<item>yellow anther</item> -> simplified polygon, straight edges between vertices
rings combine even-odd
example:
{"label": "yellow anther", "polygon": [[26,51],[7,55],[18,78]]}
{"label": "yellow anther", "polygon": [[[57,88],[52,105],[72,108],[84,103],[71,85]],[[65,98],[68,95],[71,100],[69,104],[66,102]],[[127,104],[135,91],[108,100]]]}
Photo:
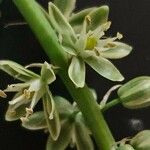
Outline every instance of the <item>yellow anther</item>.
{"label": "yellow anther", "polygon": [[25,89],[24,91],[24,95],[26,99],[29,99],[31,96],[31,92],[29,90]]}
{"label": "yellow anther", "polygon": [[33,114],[33,109],[29,108],[26,108],[27,117],[28,116],[30,115]]}
{"label": "yellow anther", "polygon": [[88,14],[85,18],[88,24],[89,25],[90,25],[92,21],[90,16]]}
{"label": "yellow anther", "polygon": [[123,38],[123,35],[121,33],[117,32],[117,37],[119,40]]}
{"label": "yellow anther", "polygon": [[0,97],[5,98],[8,96],[1,90],[0,91]]}

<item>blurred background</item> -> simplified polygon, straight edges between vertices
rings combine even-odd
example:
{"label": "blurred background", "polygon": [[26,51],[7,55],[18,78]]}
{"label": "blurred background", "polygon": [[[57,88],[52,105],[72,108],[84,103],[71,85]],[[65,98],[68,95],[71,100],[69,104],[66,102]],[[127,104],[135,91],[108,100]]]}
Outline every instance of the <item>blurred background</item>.
{"label": "blurred background", "polygon": [[[150,63],[150,17],[150,1],[148,0],[88,0],[77,0],[77,4],[76,11],[85,8],[93,6],[97,6],[105,4],[109,5],[110,9],[110,15],[109,20],[113,21],[111,28],[109,31],[109,35],[115,36],[118,31],[124,35],[123,41],[133,46],[133,51],[130,56],[120,60],[113,61],[124,76],[126,78],[125,82],[137,76],[144,75],[150,75],[150,71],[149,67]],[[15,61],[23,65],[29,64],[33,62],[43,62],[48,59],[42,50],[38,42],[29,27],[26,25],[9,27],[8,29],[3,27],[8,23],[24,21],[17,9],[14,5],[11,0],[4,0],[0,5],[1,14],[0,23],[0,59],[10,59]],[[4,115],[7,108],[7,104],[10,99],[4,100],[2,99],[0,102],[0,150],[29,150],[33,149],[40,150],[44,150],[47,136],[41,131],[30,131],[23,129],[20,125],[20,121],[12,122],[6,122],[4,119]],[[121,139],[125,137],[134,135],[139,131],[145,129],[150,129],[150,122],[149,117],[150,113],[150,109],[134,110],[128,110],[120,106],[111,109],[105,113],[105,117],[113,134],[117,140]],[[105,79],[96,74],[94,71],[88,68],[87,71],[87,77],[86,79],[89,86],[95,88],[97,92],[99,101],[109,88],[117,83],[112,82]],[[68,98],[70,97],[67,92],[63,84],[60,80],[56,80],[58,81],[50,87],[55,95],[59,94]],[[5,88],[9,84],[14,82],[14,79],[10,78],[7,74],[0,72],[0,88]],[[47,7],[48,0],[38,0],[46,9]],[[115,98],[115,93],[111,98]]]}

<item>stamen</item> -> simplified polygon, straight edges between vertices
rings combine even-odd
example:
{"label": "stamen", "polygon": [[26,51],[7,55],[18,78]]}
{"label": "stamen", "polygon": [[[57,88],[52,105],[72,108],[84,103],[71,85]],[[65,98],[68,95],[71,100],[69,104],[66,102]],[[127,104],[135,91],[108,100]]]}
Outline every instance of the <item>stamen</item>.
{"label": "stamen", "polygon": [[92,21],[90,16],[88,14],[85,18],[88,24],[89,25],[90,25]]}
{"label": "stamen", "polygon": [[8,96],[1,90],[0,91],[0,97],[5,98]]}
{"label": "stamen", "polygon": [[24,91],[24,95],[26,99],[29,99],[31,96],[31,92],[29,90],[25,89]]}
{"label": "stamen", "polygon": [[26,117],[21,117],[20,119],[22,123],[24,123],[30,120]]}
{"label": "stamen", "polygon": [[26,112],[28,117],[29,115],[33,114],[33,109],[31,108],[26,108]]}
{"label": "stamen", "polygon": [[117,37],[119,40],[123,38],[123,35],[121,33],[117,32]]}

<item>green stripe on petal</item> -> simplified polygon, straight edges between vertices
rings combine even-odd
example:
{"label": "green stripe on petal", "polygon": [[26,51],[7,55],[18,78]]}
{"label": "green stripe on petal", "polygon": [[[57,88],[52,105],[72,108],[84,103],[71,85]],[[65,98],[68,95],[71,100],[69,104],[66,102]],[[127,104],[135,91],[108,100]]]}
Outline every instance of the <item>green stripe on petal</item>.
{"label": "green stripe on petal", "polygon": [[47,143],[46,150],[65,150],[71,141],[72,129],[72,124],[69,120],[65,120],[64,122],[63,120],[62,127],[62,128],[59,136],[57,140],[55,141],[51,139],[53,138],[49,137]]}
{"label": "green stripe on petal", "polygon": [[76,119],[74,127],[74,132],[75,130],[74,135],[75,141],[77,146],[77,150],[94,150],[94,146],[90,136],[88,133],[87,128],[84,124],[82,120],[82,116],[81,113],[79,113],[76,115]]}
{"label": "green stripe on petal", "polygon": [[83,60],[81,58],[73,57],[71,61],[71,63],[69,67],[68,72],[69,76],[72,81],[76,86],[77,87],[84,87],[85,81],[85,64]]}
{"label": "green stripe on petal", "polygon": [[72,36],[70,37],[74,38],[76,37],[74,32],[71,26],[67,21],[67,20],[60,11],[53,3],[49,2],[49,8],[48,6],[49,14],[49,20],[54,29],[60,34],[65,35]]}
{"label": "green stripe on petal", "polygon": [[49,92],[51,91],[47,91],[47,92],[43,97],[43,104],[45,116],[48,127],[48,129],[52,139],[54,140],[58,140],[57,139],[59,136],[61,127],[60,122],[59,115],[57,109],[55,108],[55,104],[51,93]]}
{"label": "green stripe on petal", "polygon": [[80,11],[74,14],[69,18],[69,22],[72,26],[81,25],[81,27],[83,23],[85,18],[89,13],[95,9],[97,8],[95,7],[91,7],[93,8],[88,8]]}
{"label": "green stripe on petal", "polygon": [[89,65],[98,73],[102,76],[112,81],[120,81],[124,80],[124,78],[115,66],[108,60],[100,56],[95,56],[97,55],[93,52],[89,51],[84,51],[86,52],[82,53],[82,56],[88,65]]}
{"label": "green stripe on petal", "polygon": [[56,77],[54,71],[52,70],[52,66],[46,62],[44,62],[44,64],[42,66],[41,73],[41,77],[42,81],[47,82],[45,83],[50,84],[56,80]]}
{"label": "green stripe on petal", "polygon": [[68,18],[70,16],[74,9],[75,8],[76,0],[54,0],[54,3],[59,9],[66,18]]}
{"label": "green stripe on petal", "polygon": [[44,114],[44,112],[42,111],[38,111],[40,112],[36,112],[29,116],[26,120],[22,122],[22,126],[27,129],[32,130],[36,130],[43,129],[47,128],[46,120]]}
{"label": "green stripe on petal", "polygon": [[12,61],[6,60],[1,60],[0,63],[0,69],[7,73],[11,76],[19,80],[24,81],[28,81],[34,78],[39,78],[39,76],[31,71],[20,65]]}
{"label": "green stripe on petal", "polygon": [[119,42],[114,42],[111,44],[110,42],[110,47],[108,47],[104,50],[100,51],[99,52],[101,56],[109,59],[119,59],[125,57],[130,54],[131,50],[132,52],[132,47],[126,44]]}
{"label": "green stripe on petal", "polygon": [[92,19],[90,19],[91,21],[90,26],[89,24],[88,30],[93,30],[100,26],[101,25],[107,22],[109,13],[109,7],[107,6],[102,6],[98,8],[93,10],[90,14],[87,15]]}

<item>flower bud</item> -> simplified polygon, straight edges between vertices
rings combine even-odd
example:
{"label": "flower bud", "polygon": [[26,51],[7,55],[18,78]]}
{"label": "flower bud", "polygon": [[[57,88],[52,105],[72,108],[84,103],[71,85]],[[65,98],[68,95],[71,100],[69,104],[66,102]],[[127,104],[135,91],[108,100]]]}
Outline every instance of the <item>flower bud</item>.
{"label": "flower bud", "polygon": [[150,130],[146,130],[139,132],[135,137],[134,136],[130,142],[130,144],[135,148],[133,149],[140,150],[150,150]]}
{"label": "flower bud", "polygon": [[118,93],[119,98],[124,106],[128,108],[133,109],[143,108],[149,106],[150,106],[150,77],[148,76],[141,76],[143,77],[138,77],[132,80],[125,84],[121,87],[119,88]]}

